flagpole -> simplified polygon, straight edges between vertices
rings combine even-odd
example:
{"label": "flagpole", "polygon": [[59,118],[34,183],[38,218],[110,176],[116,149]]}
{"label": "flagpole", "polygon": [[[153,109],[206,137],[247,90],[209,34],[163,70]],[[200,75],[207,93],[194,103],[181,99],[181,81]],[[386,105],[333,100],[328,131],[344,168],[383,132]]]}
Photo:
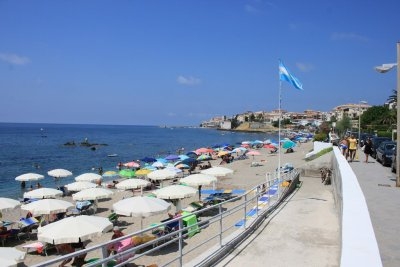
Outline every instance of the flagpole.
{"label": "flagpole", "polygon": [[281,107],[281,102],[282,96],[281,98],[282,86],[282,82],[279,78],[279,102],[278,106],[279,110],[278,131],[278,147],[279,145],[278,154],[278,181],[280,181],[281,167],[281,118],[282,114]]}

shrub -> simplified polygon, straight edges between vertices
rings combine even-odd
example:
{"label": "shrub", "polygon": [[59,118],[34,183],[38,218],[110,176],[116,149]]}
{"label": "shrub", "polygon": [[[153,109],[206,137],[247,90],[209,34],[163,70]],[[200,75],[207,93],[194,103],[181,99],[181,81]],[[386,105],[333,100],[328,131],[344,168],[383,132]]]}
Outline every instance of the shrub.
{"label": "shrub", "polygon": [[314,137],[314,141],[322,141],[322,142],[326,140],[327,139],[327,135],[324,133],[318,133],[320,134],[316,134]]}

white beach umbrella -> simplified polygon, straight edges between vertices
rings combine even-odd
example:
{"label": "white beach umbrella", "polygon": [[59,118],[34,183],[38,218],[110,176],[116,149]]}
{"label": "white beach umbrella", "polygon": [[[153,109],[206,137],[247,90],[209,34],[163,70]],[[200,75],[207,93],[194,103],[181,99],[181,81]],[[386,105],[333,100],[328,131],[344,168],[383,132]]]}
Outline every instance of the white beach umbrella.
{"label": "white beach umbrella", "polygon": [[94,173],[85,173],[80,175],[76,177],[75,176],[75,181],[79,181],[94,182],[101,180],[102,180],[102,176],[98,174]]}
{"label": "white beach umbrella", "polygon": [[171,208],[171,204],[162,199],[144,196],[137,196],[135,197],[127,198],[119,201],[113,204],[113,208],[114,212],[120,215],[135,217],[141,217],[141,230],[143,226],[142,220],[143,218],[167,212]]}
{"label": "white beach umbrella", "polygon": [[13,209],[17,207],[22,204],[18,201],[10,198],[6,198],[0,197],[0,211],[12,210]]}
{"label": "white beach umbrella", "polygon": [[103,188],[99,188],[95,187],[96,188],[91,188],[85,189],[79,192],[72,195],[73,200],[77,201],[90,200],[95,200],[100,199],[109,198],[114,192],[108,189]]}
{"label": "white beach umbrella", "polygon": [[69,209],[74,207],[75,205],[69,202],[63,200],[55,199],[43,199],[41,200],[35,201],[25,205],[22,205],[21,208],[23,210],[30,211],[34,216],[38,215],[51,214],[56,214],[62,212],[67,212],[68,210]]}
{"label": "white beach umbrella", "polygon": [[47,174],[52,177],[57,178],[64,178],[72,175],[72,172],[69,171],[65,169],[55,169],[48,171],[48,173]]}
{"label": "white beach umbrella", "polygon": [[116,184],[115,187],[118,189],[123,190],[136,189],[150,185],[150,182],[142,179],[129,179],[125,180]]}
{"label": "white beach umbrella", "polygon": [[74,217],[68,217],[39,228],[38,229],[38,241],[45,242],[53,244],[74,243],[79,243],[77,242],[82,241],[88,240],[94,237],[100,236],[104,233],[112,229],[113,225],[108,218],[96,216],[81,215]]}
{"label": "white beach umbrella", "polygon": [[177,211],[181,210],[181,202],[180,200],[185,198],[190,197],[196,194],[197,190],[189,186],[179,185],[171,185],[154,191],[153,192],[157,197],[158,198],[164,199],[177,200],[176,207]]}
{"label": "white beach umbrella", "polygon": [[225,175],[233,173],[233,170],[223,167],[214,167],[200,171],[200,173],[205,174],[216,176],[227,176]]}
{"label": "white beach umbrella", "polygon": [[15,178],[16,181],[35,181],[43,179],[44,177],[43,175],[35,173],[28,173],[20,175]]}
{"label": "white beach umbrella", "polygon": [[40,198],[38,199],[47,198],[54,198],[58,196],[62,196],[63,194],[63,192],[59,190],[51,188],[40,188],[30,191],[24,193],[24,198]]}
{"label": "white beach umbrella", "polygon": [[13,247],[0,247],[0,266],[9,267],[13,266],[17,266],[18,264],[19,263],[24,261],[27,252],[21,251]]}
{"label": "white beach umbrella", "polygon": [[181,179],[180,178],[180,183],[182,183],[191,186],[198,186],[209,185],[217,181],[217,179],[215,176],[199,173],[195,174],[192,174],[188,176]]}
{"label": "white beach umbrella", "polygon": [[167,169],[162,169],[160,170],[156,170],[148,174],[147,175],[148,178],[152,180],[164,180],[168,179],[173,178],[175,177],[177,173],[174,171]]}
{"label": "white beach umbrella", "polygon": [[97,187],[97,185],[93,183],[89,182],[74,182],[64,186],[70,191],[81,191],[85,189]]}

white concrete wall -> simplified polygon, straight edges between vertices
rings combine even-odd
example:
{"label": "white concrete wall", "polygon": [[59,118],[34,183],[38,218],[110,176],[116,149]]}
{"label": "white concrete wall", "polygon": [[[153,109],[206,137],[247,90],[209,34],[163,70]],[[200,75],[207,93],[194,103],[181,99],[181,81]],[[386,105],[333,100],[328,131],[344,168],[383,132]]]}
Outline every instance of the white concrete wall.
{"label": "white concrete wall", "polygon": [[336,146],[334,147],[332,183],[334,187],[335,200],[337,201],[341,212],[341,236],[342,238],[341,267],[368,266],[381,267],[382,263],[376,239],[366,201],[355,174],[347,161]]}
{"label": "white concrete wall", "polygon": [[322,150],[333,146],[332,143],[329,143],[316,141],[313,144],[314,146],[312,151],[306,154],[306,159],[311,156],[315,154],[316,154]]}

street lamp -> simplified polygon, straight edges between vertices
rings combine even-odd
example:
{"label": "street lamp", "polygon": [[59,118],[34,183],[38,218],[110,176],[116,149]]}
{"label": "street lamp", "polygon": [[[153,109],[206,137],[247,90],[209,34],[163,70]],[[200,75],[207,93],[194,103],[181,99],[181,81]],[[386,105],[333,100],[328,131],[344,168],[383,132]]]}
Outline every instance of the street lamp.
{"label": "street lamp", "polygon": [[360,100],[362,101],[359,101],[358,118],[359,119],[358,124],[358,144],[360,148],[361,146],[361,104],[368,104],[366,103],[368,102]]}
{"label": "street lamp", "polygon": [[[400,138],[400,68],[398,67],[397,68],[397,101],[396,105],[397,111],[397,124],[396,129],[397,132],[396,137],[396,141],[399,142]],[[383,64],[382,66],[376,67],[375,66],[375,70],[381,73],[385,73],[397,66],[400,66],[400,42],[397,42],[397,63],[387,64]],[[398,144],[396,147],[396,187],[400,187],[400,175],[399,177],[400,169],[400,149]]]}

